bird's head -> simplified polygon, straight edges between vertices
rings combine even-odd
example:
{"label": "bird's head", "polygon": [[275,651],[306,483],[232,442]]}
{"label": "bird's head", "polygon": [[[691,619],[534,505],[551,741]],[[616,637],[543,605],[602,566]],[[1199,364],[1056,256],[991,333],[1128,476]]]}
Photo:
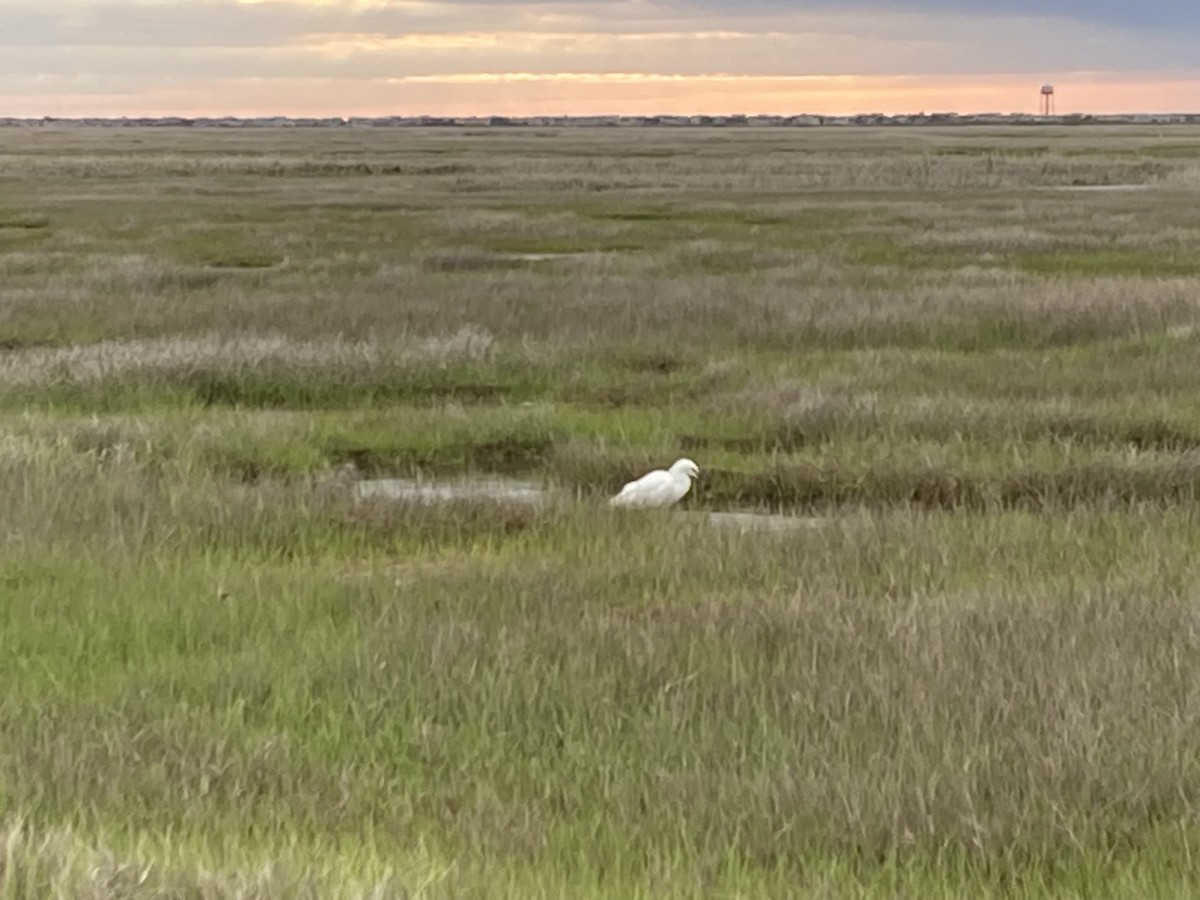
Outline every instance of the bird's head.
{"label": "bird's head", "polygon": [[681,474],[686,474],[691,480],[696,478],[700,475],[700,470],[697,464],[693,461],[687,458],[681,458],[674,463],[670,468],[670,472],[674,475]]}

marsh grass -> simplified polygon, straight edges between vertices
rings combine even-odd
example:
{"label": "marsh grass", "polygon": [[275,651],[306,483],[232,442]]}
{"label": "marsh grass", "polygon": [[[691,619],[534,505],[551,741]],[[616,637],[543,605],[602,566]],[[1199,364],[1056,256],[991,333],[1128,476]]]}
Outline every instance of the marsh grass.
{"label": "marsh grass", "polygon": [[[571,132],[340,131],[233,133],[4,130],[0,169],[0,897],[202,897],[1193,896],[1200,825],[1196,492],[1200,406],[1195,209],[1200,167],[1181,130],[971,129]],[[370,475],[428,479],[517,474],[552,491],[542,505],[466,500],[440,505],[355,498],[353,480]],[[705,471],[680,511],[621,516],[602,501],[624,481],[686,453]],[[810,528],[774,534],[723,531],[692,512],[734,509],[817,514]]]}

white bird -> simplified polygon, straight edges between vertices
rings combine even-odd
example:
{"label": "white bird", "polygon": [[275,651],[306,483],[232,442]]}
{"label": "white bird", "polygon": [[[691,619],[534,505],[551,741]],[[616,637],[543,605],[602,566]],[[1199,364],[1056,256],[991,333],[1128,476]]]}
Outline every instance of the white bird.
{"label": "white bird", "polygon": [[656,470],[624,485],[621,491],[609,501],[610,505],[624,507],[657,507],[668,506],[678,501],[688,493],[693,479],[699,476],[700,470],[696,463],[686,458],[680,458],[667,470]]}

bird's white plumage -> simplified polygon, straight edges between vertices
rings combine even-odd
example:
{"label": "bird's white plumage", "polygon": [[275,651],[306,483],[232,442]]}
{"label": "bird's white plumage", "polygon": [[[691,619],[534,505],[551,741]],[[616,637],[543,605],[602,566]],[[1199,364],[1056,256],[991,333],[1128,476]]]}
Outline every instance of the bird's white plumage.
{"label": "bird's white plumage", "polygon": [[688,493],[693,479],[699,475],[699,468],[692,460],[684,458],[677,461],[667,470],[655,470],[634,481],[625,484],[620,492],[609,500],[610,505],[625,507],[660,507],[670,505],[678,501]]}

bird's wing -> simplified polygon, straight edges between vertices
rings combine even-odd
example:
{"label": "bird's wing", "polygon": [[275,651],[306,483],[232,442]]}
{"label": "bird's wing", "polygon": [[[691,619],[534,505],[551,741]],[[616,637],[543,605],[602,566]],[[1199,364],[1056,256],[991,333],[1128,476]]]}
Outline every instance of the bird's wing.
{"label": "bird's wing", "polygon": [[625,484],[621,491],[609,501],[614,505],[633,506],[654,505],[658,502],[662,502],[659,498],[669,492],[673,479],[671,475],[664,470],[656,470],[634,481]]}
{"label": "bird's wing", "polygon": [[656,479],[654,483],[647,488],[647,506],[667,506],[677,501],[680,497],[678,479],[668,474],[666,478]]}

